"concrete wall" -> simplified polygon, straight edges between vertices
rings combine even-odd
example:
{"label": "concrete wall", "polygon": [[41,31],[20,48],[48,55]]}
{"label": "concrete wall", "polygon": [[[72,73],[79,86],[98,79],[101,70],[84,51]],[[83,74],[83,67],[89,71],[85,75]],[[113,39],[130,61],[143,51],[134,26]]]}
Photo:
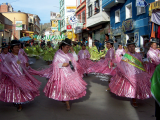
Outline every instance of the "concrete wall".
{"label": "concrete wall", "polygon": [[14,25],[15,23],[15,21],[22,21],[22,24],[24,24],[28,26],[28,14],[20,12],[9,12],[7,13],[2,13],[3,15],[13,22]]}

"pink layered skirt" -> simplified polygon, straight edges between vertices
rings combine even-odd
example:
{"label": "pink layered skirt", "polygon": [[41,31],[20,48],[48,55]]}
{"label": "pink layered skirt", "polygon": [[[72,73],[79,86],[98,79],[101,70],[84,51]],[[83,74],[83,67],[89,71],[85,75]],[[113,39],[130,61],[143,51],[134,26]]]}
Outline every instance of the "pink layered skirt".
{"label": "pink layered skirt", "polygon": [[34,81],[34,83],[29,79],[31,78],[25,77],[25,80],[22,78],[18,80],[26,81],[23,83],[25,84],[27,82],[31,85],[29,86],[33,88],[26,90],[24,90],[13,83],[13,82],[9,77],[5,76],[4,75],[0,81],[0,100],[4,102],[17,103],[22,103],[26,102],[33,101],[35,97],[40,95],[38,88],[40,84],[40,82],[36,82],[38,83],[36,85]]}
{"label": "pink layered skirt", "polygon": [[44,92],[46,96],[52,99],[54,99],[60,101],[66,101],[78,99],[86,95],[86,85],[87,85],[85,81],[81,78],[77,72],[75,72],[71,74],[69,71],[69,73],[67,72],[62,71],[64,70],[60,70],[60,72],[56,78],[56,75],[53,75],[49,80],[47,84],[44,89]]}
{"label": "pink layered skirt", "polygon": [[141,100],[149,98],[153,95],[151,95],[150,86],[151,88],[150,78],[147,73],[143,72],[144,73],[137,73],[135,77],[130,76],[128,80],[121,72],[117,72],[117,74],[111,78],[111,80],[109,86],[111,92],[119,96],[124,97],[130,98],[141,99],[143,99]]}
{"label": "pink layered skirt", "polygon": [[94,63],[96,64],[92,64],[92,66],[87,69],[88,73],[99,73],[109,75],[114,76],[116,73],[115,69],[113,67],[109,68],[108,64],[108,60],[99,60],[101,61]]}
{"label": "pink layered skirt", "polygon": [[144,64],[145,68],[150,76],[151,78],[153,74],[157,65],[149,62],[150,63]]}
{"label": "pink layered skirt", "polygon": [[87,69],[94,65],[95,63],[90,60],[84,59],[79,59],[78,62],[83,69],[84,73],[88,74],[88,73]]}

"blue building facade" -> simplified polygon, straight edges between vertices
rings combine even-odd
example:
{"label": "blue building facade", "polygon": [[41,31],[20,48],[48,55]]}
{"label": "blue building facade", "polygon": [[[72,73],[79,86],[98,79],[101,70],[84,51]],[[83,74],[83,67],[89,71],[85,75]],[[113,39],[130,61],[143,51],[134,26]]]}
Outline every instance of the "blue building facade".
{"label": "blue building facade", "polygon": [[[149,6],[143,7],[137,7],[136,4],[136,0],[103,0],[103,4],[102,6],[105,11],[110,11],[110,38],[116,38],[120,43],[120,41],[125,45],[127,40],[130,39],[134,39],[137,44],[138,47],[143,46],[144,40],[144,38],[149,38],[150,36],[151,27],[149,14]],[[147,3],[151,3],[155,1],[156,0],[146,0]]]}

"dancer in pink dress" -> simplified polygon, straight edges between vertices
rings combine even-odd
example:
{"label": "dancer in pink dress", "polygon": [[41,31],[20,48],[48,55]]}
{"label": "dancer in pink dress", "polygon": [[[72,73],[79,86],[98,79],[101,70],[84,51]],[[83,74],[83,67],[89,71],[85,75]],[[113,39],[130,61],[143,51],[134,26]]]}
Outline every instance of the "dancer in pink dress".
{"label": "dancer in pink dress", "polygon": [[156,38],[153,38],[152,41],[150,41],[151,46],[147,54],[147,58],[149,59],[149,63],[147,69],[148,67],[148,73],[152,76],[157,65],[160,64],[160,52],[157,48],[157,43],[158,43]]}
{"label": "dancer in pink dress", "polygon": [[125,53],[125,51],[122,46],[122,43],[118,43],[118,49],[116,50],[115,57],[115,62],[118,63],[120,62],[122,58]]}
{"label": "dancer in pink dress", "polygon": [[22,54],[26,60],[24,60],[28,62],[29,58],[28,60],[28,57],[23,48],[23,44],[19,42],[19,54]]}
{"label": "dancer in pink dress", "polygon": [[82,45],[82,50],[79,51],[78,56],[78,60],[79,58],[78,62],[80,65],[84,70],[86,74],[88,74],[87,69],[95,63],[90,60],[90,55],[88,50],[87,50],[85,45],[83,43]]}
{"label": "dancer in pink dress", "polygon": [[5,58],[9,55],[11,54],[8,52],[8,45],[5,43],[3,43],[1,49],[2,47],[2,53],[0,55],[1,62],[5,61]]}
{"label": "dancer in pink dress", "polygon": [[[62,42],[60,46],[60,48],[56,53],[53,60],[53,73],[47,84],[44,89],[44,92],[47,97],[56,100],[61,101],[65,101],[66,105],[66,110],[70,110],[70,106],[69,101],[72,100],[78,99],[86,95],[86,82],[82,79],[77,71],[76,64],[77,59],[78,61],[78,57],[71,46],[71,40],[67,38]],[[70,48],[72,53],[69,53],[69,50]]]}
{"label": "dancer in pink dress", "polygon": [[147,99],[151,97],[150,87],[151,85],[150,81],[150,77],[148,73],[146,71],[144,67],[142,62],[142,58],[140,54],[135,52],[135,43],[129,40],[128,39],[127,44],[128,52],[124,55],[121,61],[117,67],[117,74],[111,78],[110,85],[109,83],[110,91],[113,93],[119,96],[123,97],[132,98],[132,105],[135,107],[137,107],[136,99]]}
{"label": "dancer in pink dress", "polygon": [[3,75],[1,69],[3,68],[1,68],[3,64],[2,64],[5,60],[5,58],[9,55],[11,54],[8,52],[8,45],[5,43],[3,43],[1,49],[2,47],[2,53],[0,55],[0,80],[4,79],[6,76],[4,73]]}
{"label": "dancer in pink dress", "polygon": [[109,39],[107,42],[107,46],[108,50],[106,55],[105,58],[103,58],[98,62],[94,64],[94,65],[89,68],[88,67],[88,72],[91,73],[99,73],[109,75],[113,75],[115,74],[113,66],[113,64],[115,57],[113,46],[114,43],[112,39]]}
{"label": "dancer in pink dress", "polygon": [[4,77],[0,82],[0,100],[4,102],[14,103],[18,105],[17,110],[18,112],[22,110],[22,108],[21,104],[31,101],[33,101],[36,96],[39,96],[39,88],[41,83],[27,72],[27,69],[28,65],[26,61],[22,61],[24,60],[23,55],[19,54],[19,42],[16,40],[12,40],[11,43],[11,47],[12,53],[5,58],[5,59],[6,60],[1,63],[1,67],[2,73],[6,75],[8,77]]}

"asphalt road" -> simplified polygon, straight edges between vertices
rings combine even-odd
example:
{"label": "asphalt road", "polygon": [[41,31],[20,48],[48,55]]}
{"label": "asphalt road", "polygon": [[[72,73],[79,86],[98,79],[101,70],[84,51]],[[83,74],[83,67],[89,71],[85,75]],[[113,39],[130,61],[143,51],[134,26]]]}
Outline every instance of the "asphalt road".
{"label": "asphalt road", "polygon": [[[17,112],[15,107],[14,107],[12,103],[8,103],[0,102],[0,120],[155,120],[154,113],[154,99],[152,98],[145,100],[138,100],[138,108],[134,108],[131,106],[130,99],[124,98],[119,97],[107,91],[105,91],[108,86],[108,82],[102,81],[98,78],[93,75],[88,76],[83,79],[88,83],[87,95],[79,100],[71,101],[71,111],[67,111],[66,112],[64,103],[50,99],[46,97],[45,96],[43,92],[44,86],[46,85],[47,81],[46,79],[38,76],[34,76],[42,83],[40,90],[41,92],[40,96],[36,97],[34,101],[31,102],[24,105],[23,104],[23,109],[21,112]],[[47,63],[41,60],[37,60],[35,64],[30,66],[35,69],[41,68],[45,68],[47,67]]]}

